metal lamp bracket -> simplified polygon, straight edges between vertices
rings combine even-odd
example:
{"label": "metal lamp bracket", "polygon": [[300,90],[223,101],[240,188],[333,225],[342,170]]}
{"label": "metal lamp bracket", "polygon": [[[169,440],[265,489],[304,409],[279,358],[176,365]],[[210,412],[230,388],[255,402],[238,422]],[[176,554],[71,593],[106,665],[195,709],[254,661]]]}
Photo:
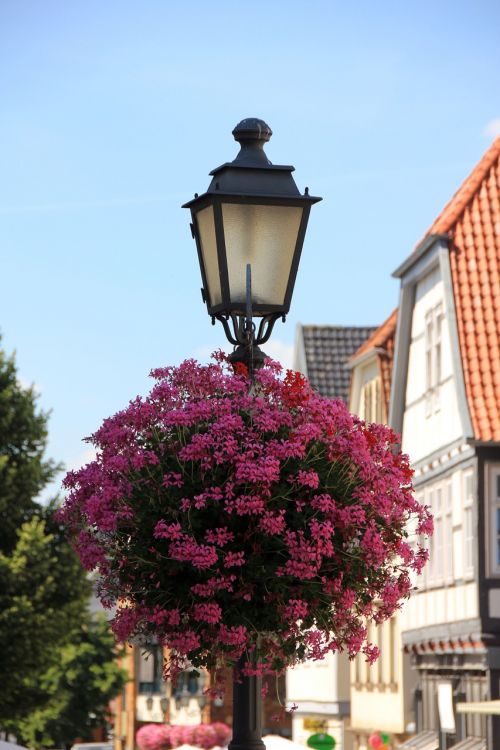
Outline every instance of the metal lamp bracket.
{"label": "metal lamp bracket", "polygon": [[215,316],[222,323],[227,338],[236,348],[229,357],[231,364],[243,363],[248,369],[251,380],[255,370],[262,366],[266,358],[265,353],[258,347],[269,339],[275,323],[278,318],[283,317],[281,313],[271,313],[263,317],[257,329],[253,320],[252,297],[251,264],[246,264],[246,288],[245,311],[244,315],[233,313],[229,315],[219,314]]}

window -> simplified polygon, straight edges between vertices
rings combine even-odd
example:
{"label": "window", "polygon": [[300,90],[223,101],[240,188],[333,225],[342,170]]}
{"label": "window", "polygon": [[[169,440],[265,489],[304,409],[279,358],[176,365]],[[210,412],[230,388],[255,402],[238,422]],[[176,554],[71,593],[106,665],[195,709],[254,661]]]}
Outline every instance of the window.
{"label": "window", "polygon": [[426,372],[425,379],[426,401],[426,416],[430,416],[435,411],[439,410],[439,387],[442,376],[442,340],[443,312],[441,303],[426,312],[425,319],[425,364]]}
{"label": "window", "polygon": [[500,574],[500,466],[490,466],[489,471],[489,488],[490,498],[491,520],[491,571],[496,574]]}
{"label": "window", "polygon": [[441,490],[429,489],[427,496],[427,503],[431,506],[434,517],[434,532],[430,542],[430,580],[435,583],[442,580],[443,574],[443,522],[441,502]]}
{"label": "window", "polygon": [[434,517],[434,534],[430,539],[427,581],[428,585],[440,585],[453,583],[454,577],[453,554],[453,526],[451,481],[447,479],[427,488],[424,493],[425,503],[430,506]]}
{"label": "window", "polygon": [[369,423],[375,422],[380,423],[382,420],[381,387],[380,377],[377,377],[364,384],[361,391],[360,417]]}
{"label": "window", "polygon": [[467,470],[463,476],[463,538],[464,560],[464,573],[466,577],[473,575],[474,571],[474,537],[473,514],[474,492],[474,475],[473,470]]}
{"label": "window", "polygon": [[425,347],[426,369],[426,392],[429,392],[433,386],[432,378],[433,370],[432,364],[433,364],[432,348],[433,336],[433,319],[432,310],[429,310],[425,316]]}
{"label": "window", "polygon": [[397,631],[397,622],[396,617],[392,617],[389,622],[391,651],[391,685],[392,689],[397,689],[399,678],[399,662],[401,647],[402,649],[400,638]]}
{"label": "window", "polygon": [[162,684],[163,656],[163,650],[160,645],[150,644],[140,649],[138,668],[138,690],[139,694],[147,694],[160,693]]}
{"label": "window", "polygon": [[444,562],[444,576],[447,583],[453,583],[454,578],[453,561],[453,511],[452,502],[451,481],[448,480],[443,483],[442,489],[443,495],[443,526],[444,540],[443,544]]}
{"label": "window", "polygon": [[[368,682],[374,689],[380,688],[381,659],[383,659],[382,650],[379,657],[369,668],[368,671]],[[381,629],[376,626],[373,622],[368,622],[368,632],[367,637],[369,642],[380,648],[381,644],[380,643]]]}

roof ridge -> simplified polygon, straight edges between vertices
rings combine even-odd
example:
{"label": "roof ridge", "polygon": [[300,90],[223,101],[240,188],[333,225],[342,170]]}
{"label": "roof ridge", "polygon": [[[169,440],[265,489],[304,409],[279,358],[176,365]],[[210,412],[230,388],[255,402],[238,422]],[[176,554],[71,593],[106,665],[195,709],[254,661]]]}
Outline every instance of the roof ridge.
{"label": "roof ridge", "polygon": [[382,347],[394,333],[397,318],[398,308],[397,306],[390,314],[373,332],[350,357],[351,362],[357,359],[362,354],[370,350],[371,348]]}
{"label": "roof ridge", "polygon": [[354,325],[332,324],[301,324],[303,329],[308,328],[317,328],[338,329],[343,330],[350,329],[348,330],[357,329],[375,329],[377,326],[366,324],[368,325]]}
{"label": "roof ridge", "polygon": [[498,230],[500,219],[500,136],[494,141],[432,226],[430,232],[447,236],[453,295],[468,415],[471,423],[469,428],[466,418],[464,425],[479,441],[500,441],[500,381],[497,376],[500,359],[500,310],[494,293],[500,283],[500,234]]}
{"label": "roof ridge", "polygon": [[500,156],[500,135],[493,142],[481,159],[465,179],[427,231],[423,237],[433,234],[444,234],[450,231],[473,199],[487,175]]}

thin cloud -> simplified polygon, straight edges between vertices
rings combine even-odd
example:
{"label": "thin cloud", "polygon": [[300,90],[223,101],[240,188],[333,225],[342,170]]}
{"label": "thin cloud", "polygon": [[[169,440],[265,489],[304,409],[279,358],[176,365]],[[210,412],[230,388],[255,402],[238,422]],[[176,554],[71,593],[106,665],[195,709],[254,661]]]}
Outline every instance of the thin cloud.
{"label": "thin cloud", "polygon": [[73,459],[69,463],[63,470],[62,474],[60,474],[55,478],[45,487],[37,498],[37,501],[44,505],[46,505],[54,499],[54,498],[64,496],[64,491],[62,487],[62,480],[68,470],[77,470],[96,458],[96,452],[93,447],[89,447]]}
{"label": "thin cloud", "polygon": [[500,118],[497,118],[490,121],[486,126],[484,130],[484,135],[491,138],[495,138],[500,135]]}
{"label": "thin cloud", "polygon": [[219,345],[203,346],[197,348],[194,353],[194,359],[203,364],[207,364],[212,362],[211,357],[215,350],[221,349],[229,354],[232,349],[230,346],[228,352],[228,344],[224,343]]}
{"label": "thin cloud", "polygon": [[163,194],[161,195],[155,195],[120,197],[113,199],[104,199],[84,201],[74,201],[34,204],[14,205],[0,206],[0,215],[30,213],[44,213],[66,211],[102,209],[115,207],[139,205],[144,205],[161,202],[178,201],[182,201],[183,197],[179,194]]}
{"label": "thin cloud", "polygon": [[33,389],[34,395],[37,397],[41,395],[42,391],[41,387],[35,382],[29,380],[22,375],[18,373],[17,380],[20,387],[24,390],[29,390]]}
{"label": "thin cloud", "polygon": [[293,362],[294,348],[293,344],[289,344],[277,339],[272,339],[262,347],[267,355],[272,359],[278,361],[282,366],[284,370],[293,368]]}
{"label": "thin cloud", "polygon": [[77,470],[92,461],[96,458],[96,451],[94,447],[88,448],[82,453],[69,463],[67,469],[68,471]]}

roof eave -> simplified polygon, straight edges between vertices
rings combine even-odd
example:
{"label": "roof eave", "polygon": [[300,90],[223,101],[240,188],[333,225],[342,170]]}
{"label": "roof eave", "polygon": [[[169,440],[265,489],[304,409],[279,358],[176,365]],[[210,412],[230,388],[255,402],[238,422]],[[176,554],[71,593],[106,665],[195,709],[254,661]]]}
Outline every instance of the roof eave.
{"label": "roof eave", "polygon": [[387,351],[381,347],[374,347],[358,355],[354,355],[346,362],[346,366],[348,369],[352,369],[356,366],[360,365],[377,356],[387,356]]}
{"label": "roof eave", "polygon": [[491,440],[487,440],[472,438],[467,438],[466,443],[474,447],[483,448],[500,448],[500,441],[492,439]]}
{"label": "roof eave", "polygon": [[392,273],[392,277],[396,278],[400,278],[421,259],[430,248],[438,241],[442,241],[449,242],[449,234],[430,234],[423,239],[409,257]]}

